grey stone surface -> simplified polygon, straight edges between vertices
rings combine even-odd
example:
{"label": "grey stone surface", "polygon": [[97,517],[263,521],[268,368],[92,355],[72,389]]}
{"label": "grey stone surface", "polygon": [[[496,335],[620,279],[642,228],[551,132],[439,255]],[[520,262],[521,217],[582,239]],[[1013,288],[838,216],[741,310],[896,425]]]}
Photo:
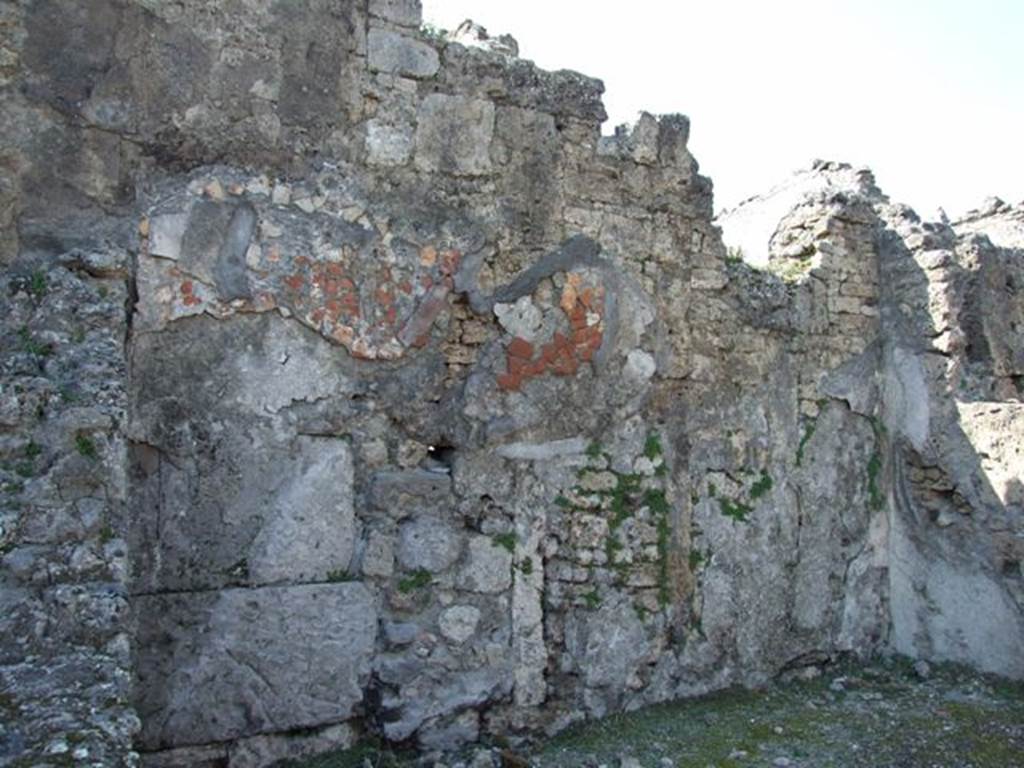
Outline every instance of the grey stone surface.
{"label": "grey stone surface", "polygon": [[411,157],[413,149],[413,136],[408,129],[395,126],[376,120],[369,120],[366,127],[367,133],[366,141],[367,161],[370,165],[391,166],[397,166],[405,164]]}
{"label": "grey stone surface", "polygon": [[462,587],[474,592],[491,593],[498,593],[508,589],[511,585],[512,577],[512,554],[500,544],[489,536],[471,536],[467,542],[465,557],[459,572],[459,582]]}
{"label": "grey stone surface", "polygon": [[417,78],[428,78],[438,71],[440,64],[439,55],[433,47],[417,39],[384,29],[370,29],[367,39],[369,65],[372,69],[391,74],[402,75]]}
{"label": "grey stone surface", "polygon": [[400,529],[397,550],[397,559],[401,566],[409,571],[416,571],[421,569],[432,572],[438,572],[446,570],[454,564],[460,555],[463,543],[459,533],[439,518],[422,516],[403,524]]}
{"label": "grey stone surface", "polygon": [[140,613],[149,618],[140,626],[138,670],[139,678],[138,707],[143,720],[142,744],[151,749],[185,741],[196,744],[233,739],[246,734],[291,730],[346,719],[362,700],[377,631],[377,618],[371,595],[363,585],[348,583],[137,597]]}
{"label": "grey stone surface", "polygon": [[230,749],[228,768],[266,768],[282,762],[313,758],[326,752],[348,749],[355,745],[358,733],[346,723],[315,730],[296,734],[260,736],[240,740]]}
{"label": "grey stone surface", "polygon": [[427,750],[557,728],[582,718],[739,684],[755,685],[847,652],[866,656],[885,649],[1022,676],[1021,406],[1024,357],[1020,208],[994,200],[955,223],[925,220],[880,194],[869,171],[823,161],[712,222],[712,189],[687,148],[689,119],[649,115],[600,137],[602,83],[570,71],[548,73],[515,56],[515,42],[470,22],[445,39],[423,30],[418,1],[264,3],[37,0],[1,8],[0,265],[0,686],[19,717],[0,723],[0,761],[44,765],[74,732],[97,765],[136,765],[135,742],[151,764],[263,764],[347,741],[362,723]]}
{"label": "grey stone surface", "polygon": [[408,738],[427,720],[478,707],[488,700],[499,698],[511,688],[507,669],[486,668],[460,673],[438,681],[425,679],[409,687],[401,699],[385,700],[384,707],[389,714],[384,726],[384,733],[390,739],[398,741]]}
{"label": "grey stone surface", "polygon": [[439,618],[439,627],[442,635],[447,639],[457,644],[461,644],[473,636],[480,620],[480,610],[473,606],[460,605],[444,609]]}
{"label": "grey stone surface", "polygon": [[396,24],[418,28],[422,20],[422,9],[420,0],[370,0],[369,11],[371,15],[387,20]]}
{"label": "grey stone surface", "polygon": [[444,171],[467,176],[487,174],[492,170],[490,147],[494,129],[495,108],[492,101],[440,94],[432,94],[425,98],[419,108],[415,160],[417,167],[425,171]]}

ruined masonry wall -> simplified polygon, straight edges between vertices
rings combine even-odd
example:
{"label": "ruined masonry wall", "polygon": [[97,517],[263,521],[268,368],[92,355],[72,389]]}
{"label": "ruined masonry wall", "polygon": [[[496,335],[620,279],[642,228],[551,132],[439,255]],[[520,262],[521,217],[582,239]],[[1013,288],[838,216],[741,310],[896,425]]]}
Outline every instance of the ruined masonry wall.
{"label": "ruined masonry wall", "polygon": [[[0,8],[0,259],[3,265],[0,402],[0,597],[4,604],[0,670],[0,761],[37,765],[255,766],[349,745],[368,733],[435,752],[496,735],[511,739],[663,700],[814,669],[841,653],[869,654],[887,647],[928,658],[951,658],[1019,677],[1012,638],[990,654],[984,632],[964,638],[953,609],[964,589],[979,584],[1001,627],[1019,621],[1020,511],[1008,439],[984,448],[1003,474],[990,495],[967,460],[988,435],[1009,435],[1014,408],[952,407],[945,384],[956,377],[982,401],[1019,402],[1018,326],[983,313],[1016,272],[1015,255],[982,239],[948,247],[961,271],[953,282],[924,277],[936,249],[864,176],[820,166],[849,189],[804,198],[774,233],[769,272],[729,258],[711,218],[711,187],[687,149],[687,118],[643,115],[632,129],[602,138],[601,82],[570,72],[548,73],[512,56],[509,40],[467,46],[423,31],[415,0],[289,3],[20,0]],[[970,556],[956,555],[921,506],[955,504]],[[947,449],[921,433],[922,398],[934,425],[980,425]],[[912,378],[928,340],[947,339],[942,376]],[[941,283],[962,313],[913,302]]]}

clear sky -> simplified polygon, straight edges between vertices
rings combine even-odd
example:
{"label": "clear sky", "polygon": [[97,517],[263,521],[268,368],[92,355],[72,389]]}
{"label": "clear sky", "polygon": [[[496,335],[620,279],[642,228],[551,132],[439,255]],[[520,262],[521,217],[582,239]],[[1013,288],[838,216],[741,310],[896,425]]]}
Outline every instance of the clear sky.
{"label": "clear sky", "polygon": [[467,17],[485,26],[490,34],[511,33],[519,42],[521,55],[548,69],[571,68],[605,81],[606,133],[616,124],[634,121],[639,111],[685,113],[691,118],[691,150],[715,184],[716,210],[764,190],[818,157],[871,166],[884,192],[928,215],[941,205],[952,217],[994,194],[1012,203],[1024,201],[1024,0],[633,0],[615,3],[588,0],[423,0],[425,20],[450,30]]}

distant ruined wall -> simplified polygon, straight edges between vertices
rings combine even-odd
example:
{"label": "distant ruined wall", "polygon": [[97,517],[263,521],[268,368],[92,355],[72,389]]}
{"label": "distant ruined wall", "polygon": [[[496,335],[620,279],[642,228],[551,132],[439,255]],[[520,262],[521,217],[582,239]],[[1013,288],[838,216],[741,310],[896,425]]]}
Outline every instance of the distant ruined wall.
{"label": "distant ruined wall", "polygon": [[0,762],[39,765],[257,766],[350,744],[368,732],[433,752],[488,736],[554,731],[577,720],[811,668],[846,652],[866,655],[889,648],[1022,678],[1022,340],[1021,252],[891,206],[866,173],[822,163],[772,232],[766,271],[728,254],[712,218],[711,186],[687,150],[687,118],[643,115],[633,128],[602,138],[601,82],[514,59],[509,39],[456,41],[422,32],[417,1],[21,0],[0,9],[0,255],[4,268],[0,409],[3,641],[0,651]]}

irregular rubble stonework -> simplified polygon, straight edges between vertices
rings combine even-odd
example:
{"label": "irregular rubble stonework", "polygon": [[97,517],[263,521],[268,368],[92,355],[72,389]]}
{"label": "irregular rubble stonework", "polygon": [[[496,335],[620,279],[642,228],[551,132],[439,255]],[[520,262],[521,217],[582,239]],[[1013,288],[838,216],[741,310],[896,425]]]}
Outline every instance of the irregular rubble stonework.
{"label": "irregular rubble stonework", "polygon": [[711,188],[687,150],[687,118],[643,115],[634,127],[601,137],[601,83],[571,72],[547,73],[515,57],[516,44],[470,25],[453,37],[422,33],[416,0],[284,3],[21,0],[0,8],[0,259],[4,265],[0,321],[0,600],[0,761],[13,765],[259,766],[350,744],[367,733],[435,752],[491,735],[510,738],[737,683],[753,685],[849,651],[864,656],[885,648],[1024,678],[1022,477],[1024,308],[1020,243],[985,231],[1012,232],[1020,211],[1001,204],[956,224],[928,223],[882,196],[868,173],[821,163],[788,186],[785,200],[754,198],[732,216],[768,224],[758,270],[728,252],[711,217]]}

